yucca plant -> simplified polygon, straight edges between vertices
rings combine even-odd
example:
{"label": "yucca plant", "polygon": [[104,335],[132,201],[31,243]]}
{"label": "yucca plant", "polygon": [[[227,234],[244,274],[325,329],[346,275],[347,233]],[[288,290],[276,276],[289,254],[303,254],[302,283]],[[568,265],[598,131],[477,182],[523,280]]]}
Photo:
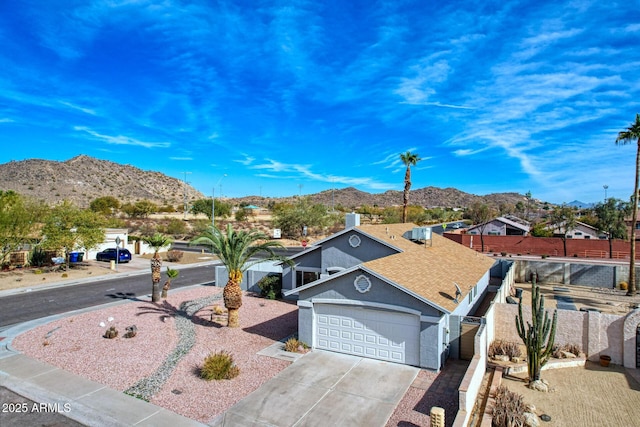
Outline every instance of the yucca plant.
{"label": "yucca plant", "polygon": [[179,275],[179,271],[176,269],[171,269],[169,266],[166,271],[167,276],[167,280],[164,285],[162,289],[162,293],[161,296],[164,300],[165,299],[167,298],[168,290],[170,289],[171,281]]}
{"label": "yucca plant", "polygon": [[158,302],[161,298],[161,290],[160,285],[162,261],[158,251],[172,242],[171,238],[160,233],[155,233],[154,235],[145,237],[142,240],[154,250],[154,254],[151,260],[152,291],[152,302]]}

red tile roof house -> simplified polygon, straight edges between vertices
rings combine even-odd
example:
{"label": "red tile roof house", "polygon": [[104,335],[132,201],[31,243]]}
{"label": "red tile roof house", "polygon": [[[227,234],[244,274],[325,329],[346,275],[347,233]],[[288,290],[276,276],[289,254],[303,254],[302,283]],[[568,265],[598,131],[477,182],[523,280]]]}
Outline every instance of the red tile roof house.
{"label": "red tile roof house", "polygon": [[322,240],[291,258],[296,267],[283,267],[283,292],[285,296],[298,296],[299,329],[298,338],[313,348],[339,352],[422,367],[428,369],[439,371],[449,355],[457,358],[461,318],[476,310],[487,289],[494,260],[414,224],[355,225]]}

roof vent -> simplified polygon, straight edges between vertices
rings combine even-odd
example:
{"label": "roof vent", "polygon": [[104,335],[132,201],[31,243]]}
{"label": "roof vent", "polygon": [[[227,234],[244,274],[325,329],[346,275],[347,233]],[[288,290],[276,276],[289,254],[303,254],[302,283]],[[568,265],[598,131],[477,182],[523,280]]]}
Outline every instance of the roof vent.
{"label": "roof vent", "polygon": [[358,226],[360,226],[360,214],[358,214],[353,212],[345,215],[345,228],[350,228]]}

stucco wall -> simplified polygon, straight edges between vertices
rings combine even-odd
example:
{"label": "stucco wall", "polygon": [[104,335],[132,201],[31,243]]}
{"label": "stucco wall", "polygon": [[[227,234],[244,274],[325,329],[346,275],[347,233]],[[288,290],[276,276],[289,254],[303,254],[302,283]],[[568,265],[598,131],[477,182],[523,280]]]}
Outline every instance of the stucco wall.
{"label": "stucco wall", "polygon": [[[398,252],[377,241],[373,240],[356,230],[352,230],[348,232],[322,244],[322,258],[321,262],[318,266],[322,268],[322,273],[327,273],[326,269],[330,267],[342,267],[346,269],[370,260],[376,259],[396,253]],[[360,239],[360,246],[353,247],[349,244],[349,240],[353,235],[357,235]]]}
{"label": "stucco wall", "polygon": [[[625,317],[617,315],[594,312],[585,312],[566,310],[558,310],[558,319],[555,343],[560,344],[579,344],[587,355],[589,360],[597,361],[602,353],[611,356],[613,364],[623,364],[624,330]],[[518,306],[514,304],[495,304],[495,310],[494,327],[495,339],[502,339],[519,343],[521,340],[517,333],[515,325],[515,317],[518,312]],[[524,320],[531,320],[531,307],[523,307]],[[548,312],[551,317],[552,312]]]}
{"label": "stucco wall", "polygon": [[[328,282],[322,283],[305,290],[299,292],[299,300],[308,300],[313,298],[334,299],[343,299],[374,302],[401,306],[420,311],[423,315],[440,317],[440,312],[434,308],[424,303],[370,274],[358,270],[335,278]],[[371,287],[368,292],[362,293],[355,289],[354,282],[355,278],[362,274],[371,280]]]}
{"label": "stucco wall", "polygon": [[[622,281],[628,280],[628,273],[629,269],[628,265],[600,265],[580,263],[573,263],[543,260],[515,260],[515,279],[520,282],[529,281],[532,272],[537,272],[539,283],[557,283],[596,287],[612,288],[618,285]],[[640,273],[640,269],[636,270]]]}
{"label": "stucco wall", "polygon": [[441,355],[443,348],[440,331],[442,327],[440,323],[429,323],[421,322],[420,343],[420,361],[421,367],[438,371],[440,370]]}

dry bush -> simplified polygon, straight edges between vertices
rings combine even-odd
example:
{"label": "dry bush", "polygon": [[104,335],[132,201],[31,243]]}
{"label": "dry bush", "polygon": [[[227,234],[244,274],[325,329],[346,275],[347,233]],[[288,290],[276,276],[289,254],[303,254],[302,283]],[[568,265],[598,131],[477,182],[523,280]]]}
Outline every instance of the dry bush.
{"label": "dry bush", "polygon": [[490,345],[488,352],[488,357],[493,357],[501,355],[505,355],[510,358],[517,357],[521,357],[522,353],[519,344],[512,342],[499,339],[493,341]]}
{"label": "dry bush", "polygon": [[200,376],[206,380],[214,380],[231,379],[237,377],[240,372],[239,368],[234,364],[233,356],[229,353],[224,351],[219,351],[221,352],[213,353],[206,357],[203,364],[200,368]]}
{"label": "dry bush", "polygon": [[184,254],[182,251],[176,250],[171,250],[167,252],[167,261],[172,262],[178,262],[182,260]]}
{"label": "dry bush", "polygon": [[523,396],[509,390],[504,386],[502,385],[497,388],[495,398],[495,403],[492,412],[493,421],[492,422],[492,427],[520,427],[524,426],[524,413],[526,409]]}

